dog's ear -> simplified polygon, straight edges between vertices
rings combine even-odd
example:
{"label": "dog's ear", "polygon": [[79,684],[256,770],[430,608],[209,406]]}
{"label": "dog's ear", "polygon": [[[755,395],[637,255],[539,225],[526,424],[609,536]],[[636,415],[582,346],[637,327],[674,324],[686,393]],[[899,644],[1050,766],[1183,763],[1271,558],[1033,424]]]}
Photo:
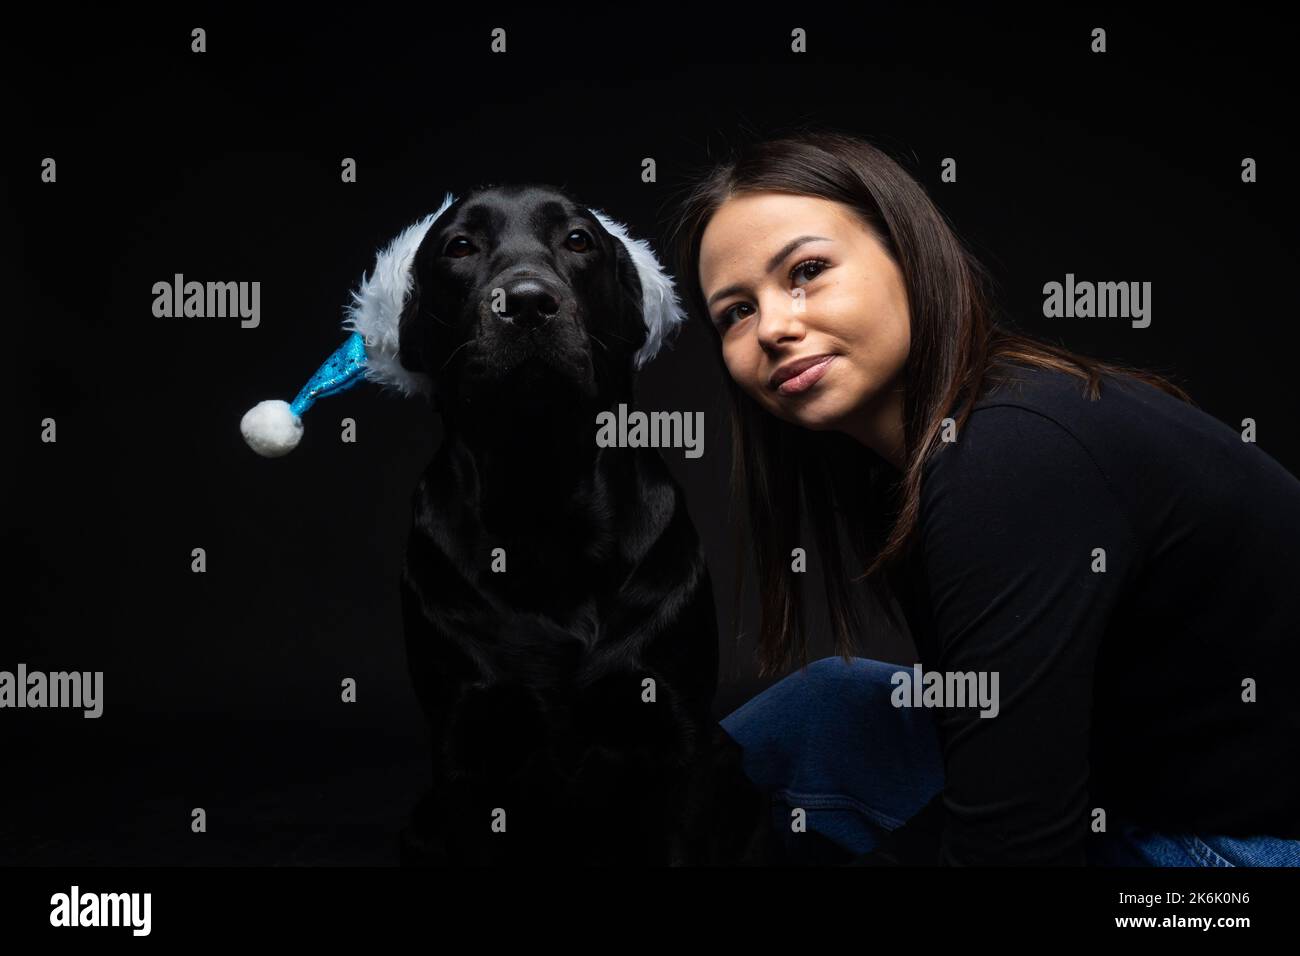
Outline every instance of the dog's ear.
{"label": "dog's ear", "polygon": [[433,250],[433,244],[427,234],[418,248],[409,268],[406,293],[398,322],[399,338],[398,360],[403,367],[409,371],[431,376],[432,362],[432,348],[431,323],[423,318],[422,294],[427,282],[428,271]]}
{"label": "dog's ear", "polygon": [[644,346],[647,335],[647,325],[644,310],[644,292],[638,270],[624,241],[616,236],[611,236],[615,248],[616,272],[623,308],[619,309],[621,330],[631,344],[631,352],[634,356]]}
{"label": "dog's ear", "polygon": [[633,300],[634,306],[624,311],[636,313],[639,317],[636,329],[628,328],[629,337],[638,343],[634,366],[640,368],[650,361],[681,327],[685,317],[672,277],[666,273],[649,243],[630,236],[625,225],[609,218],[602,211],[591,209],[592,213],[606,230],[622,247],[617,254],[620,286],[629,294],[634,287],[641,290]]}
{"label": "dog's ear", "polygon": [[427,383],[425,391],[434,411],[441,411],[440,387],[433,375],[434,326],[438,320],[427,313],[429,303],[428,286],[432,262],[438,251],[430,236],[426,234],[412,260],[409,272],[408,289],[398,322],[398,361],[402,367],[424,378]]}

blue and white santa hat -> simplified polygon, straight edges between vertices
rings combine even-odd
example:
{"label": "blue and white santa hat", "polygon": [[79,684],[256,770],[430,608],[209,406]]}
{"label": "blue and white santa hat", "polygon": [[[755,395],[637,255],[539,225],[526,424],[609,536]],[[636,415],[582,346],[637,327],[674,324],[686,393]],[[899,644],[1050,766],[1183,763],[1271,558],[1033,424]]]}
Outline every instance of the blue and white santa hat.
{"label": "blue and white santa hat", "polygon": [[[323,363],[290,404],[278,399],[262,401],[246,412],[239,423],[242,435],[252,450],[266,457],[279,457],[295,449],[303,434],[302,416],[318,399],[346,391],[365,379],[408,396],[432,395],[433,382],[428,374],[410,371],[399,363],[399,319],[412,289],[411,264],[428,229],[456,199],[448,192],[438,210],[410,226],[378,253],[374,270],[353,293],[343,326],[352,332],[343,344]],[[634,358],[638,370],[651,360],[685,318],[671,278],[664,270],[648,242],[630,237],[625,225],[612,220],[599,210],[590,210],[611,235],[623,242],[637,270],[643,292],[643,312],[647,333],[646,341]]]}

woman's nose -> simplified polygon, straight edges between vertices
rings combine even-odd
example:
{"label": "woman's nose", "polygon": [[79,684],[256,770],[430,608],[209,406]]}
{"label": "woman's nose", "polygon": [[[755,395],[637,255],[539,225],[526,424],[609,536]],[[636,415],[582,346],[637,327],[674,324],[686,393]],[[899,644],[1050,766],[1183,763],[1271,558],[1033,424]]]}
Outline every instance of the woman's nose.
{"label": "woman's nose", "polygon": [[776,291],[759,303],[759,317],[757,332],[760,343],[771,346],[790,339],[800,339],[803,334],[803,300],[782,291]]}

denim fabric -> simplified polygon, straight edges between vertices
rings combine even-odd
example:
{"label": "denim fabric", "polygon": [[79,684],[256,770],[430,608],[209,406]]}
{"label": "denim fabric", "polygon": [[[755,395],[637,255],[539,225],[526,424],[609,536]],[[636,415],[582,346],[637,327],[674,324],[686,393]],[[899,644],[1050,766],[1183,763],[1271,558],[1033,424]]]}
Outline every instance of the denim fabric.
{"label": "denim fabric", "polygon": [[[852,856],[870,852],[886,832],[900,826],[942,790],[944,771],[937,729],[928,709],[893,707],[891,676],[906,667],[865,658],[852,658],[847,666],[839,656],[814,661],[770,686],[723,719],[720,725],[743,748],[745,772],[756,785],[771,794],[774,825],[785,840],[792,862],[826,862],[803,852],[815,844],[790,833],[790,809],[801,806],[807,813],[807,828]],[[1266,836],[1239,837],[1156,832],[1112,815],[1106,832],[1088,842],[1088,864],[1100,866],[1300,866],[1300,841]]]}

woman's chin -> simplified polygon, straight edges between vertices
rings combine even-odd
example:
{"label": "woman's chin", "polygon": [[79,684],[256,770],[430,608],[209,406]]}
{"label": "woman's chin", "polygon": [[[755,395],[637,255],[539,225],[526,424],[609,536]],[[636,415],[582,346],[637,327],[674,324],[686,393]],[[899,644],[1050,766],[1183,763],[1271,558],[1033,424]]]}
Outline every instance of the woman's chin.
{"label": "woman's chin", "polygon": [[786,419],[791,423],[812,431],[825,431],[838,430],[842,420],[842,416],[837,409],[830,407],[829,403],[823,402],[811,402],[807,406],[786,409]]}
{"label": "woman's chin", "polygon": [[845,417],[845,411],[833,394],[819,392],[797,396],[780,396],[775,400],[775,404],[765,403],[767,410],[776,417],[790,424],[813,431],[839,430]]}

